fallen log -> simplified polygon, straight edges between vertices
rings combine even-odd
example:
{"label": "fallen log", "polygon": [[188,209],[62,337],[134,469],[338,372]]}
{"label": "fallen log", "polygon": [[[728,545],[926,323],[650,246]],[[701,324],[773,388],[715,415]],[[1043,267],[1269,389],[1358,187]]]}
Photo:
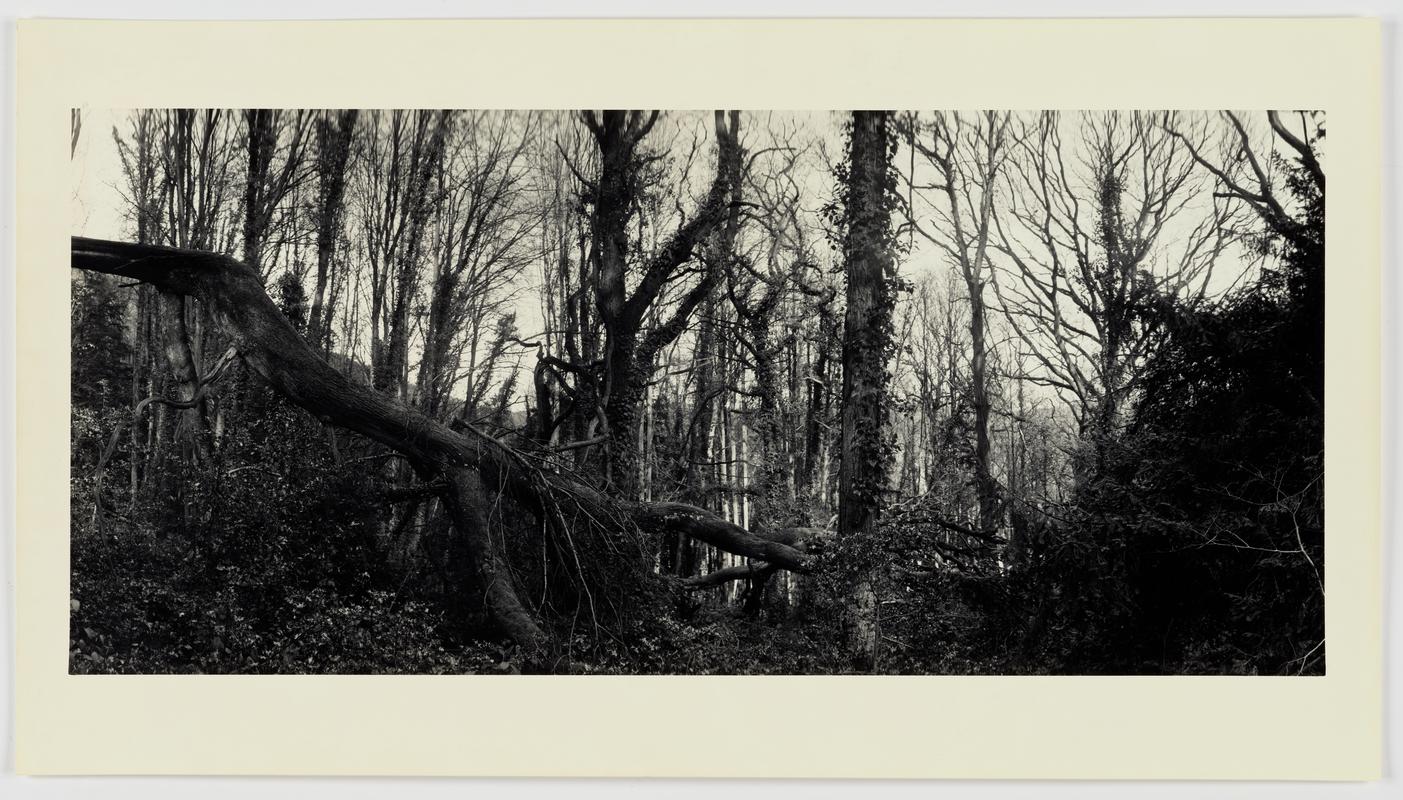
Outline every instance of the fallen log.
{"label": "fallen log", "polygon": [[563,524],[558,509],[564,497],[602,525],[621,520],[649,533],[681,533],[730,553],[755,558],[788,570],[807,571],[810,560],[801,545],[807,529],[785,529],[767,534],[751,532],[703,509],[678,503],[647,503],[617,500],[547,467],[534,465],[503,442],[473,430],[459,431],[348,378],[334,368],[308,344],[268,296],[255,270],[228,256],[200,251],[73,237],[71,256],[72,268],[109,274],[152,285],[159,290],[192,298],[206,307],[245,363],[279,393],[326,424],[355,431],[403,455],[426,482],[442,488],[440,493],[472,560],[487,611],[503,632],[530,653],[542,653],[551,640],[522,601],[486,527],[487,487],[497,487],[551,524]]}

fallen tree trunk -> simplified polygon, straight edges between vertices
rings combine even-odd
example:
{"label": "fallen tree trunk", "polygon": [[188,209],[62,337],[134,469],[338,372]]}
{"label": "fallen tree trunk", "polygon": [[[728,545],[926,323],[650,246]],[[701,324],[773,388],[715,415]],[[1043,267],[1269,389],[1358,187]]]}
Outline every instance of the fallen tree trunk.
{"label": "fallen tree trunk", "polygon": [[455,527],[463,538],[484,596],[485,603],[499,627],[528,653],[538,654],[547,651],[550,640],[520,600],[515,589],[509,568],[493,544],[483,510],[488,505],[478,473],[463,467],[452,467],[444,470],[450,488],[444,495],[445,504]]}
{"label": "fallen tree trunk", "polygon": [[146,283],[166,292],[194,298],[205,305],[247,365],[286,398],[328,424],[355,431],[405,456],[429,484],[436,481],[454,524],[465,541],[484,595],[484,604],[497,626],[530,653],[541,653],[551,641],[519,597],[505,563],[488,533],[482,511],[487,503],[484,486],[497,486],[552,525],[564,524],[559,511],[559,497],[567,497],[585,511],[588,518],[604,521],[622,520],[647,532],[684,534],[731,553],[763,560],[779,568],[807,571],[809,558],[801,547],[807,529],[788,529],[765,534],[752,532],[692,505],[618,500],[527,460],[502,442],[471,430],[460,432],[346,377],[336,370],[307,343],[267,295],[256,272],[236,259],[207,252],[73,237],[71,267],[109,274]]}
{"label": "fallen tree trunk", "polygon": [[764,578],[773,572],[774,567],[764,563],[751,563],[722,568],[702,575],[689,578],[682,581],[682,586],[687,589],[694,590],[717,587],[732,581]]}
{"label": "fallen tree trunk", "polygon": [[232,258],[204,252],[76,238],[72,242],[72,267],[132,278],[170,293],[194,298],[206,306],[247,365],[285,397],[327,423],[351,429],[404,454],[429,481],[438,478],[445,481],[444,499],[474,561],[473,567],[484,590],[484,605],[499,627],[533,657],[550,640],[522,606],[482,523],[479,477],[464,468],[477,465],[483,454],[475,442],[411,408],[402,406],[336,371],[306,343],[265,292],[255,271]]}
{"label": "fallen tree trunk", "polygon": [[677,532],[730,553],[762,560],[783,568],[801,572],[808,570],[808,557],[803,551],[791,544],[756,533],[724,520],[712,513],[694,506],[680,503],[635,503],[632,510],[632,518],[643,530],[659,532]]}

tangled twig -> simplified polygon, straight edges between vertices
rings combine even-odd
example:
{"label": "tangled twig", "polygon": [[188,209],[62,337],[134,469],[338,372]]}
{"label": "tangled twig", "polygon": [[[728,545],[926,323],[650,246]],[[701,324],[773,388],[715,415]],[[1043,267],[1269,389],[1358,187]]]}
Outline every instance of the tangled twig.
{"label": "tangled twig", "polygon": [[183,400],[152,395],[141,400],[134,408],[130,418],[117,424],[101,454],[94,472],[95,483],[93,525],[99,529],[102,521],[102,492],[106,465],[114,454],[127,425],[135,426],[147,408],[155,403],[178,409],[188,409],[196,407],[204,398],[209,387],[222,378],[238,355],[236,348],[231,345],[220,358],[212,370],[200,380],[190,398]]}

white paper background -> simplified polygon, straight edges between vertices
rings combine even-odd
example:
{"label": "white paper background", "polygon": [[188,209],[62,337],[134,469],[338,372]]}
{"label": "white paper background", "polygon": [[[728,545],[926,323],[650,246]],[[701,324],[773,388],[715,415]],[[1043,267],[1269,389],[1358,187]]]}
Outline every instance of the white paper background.
{"label": "white paper background", "polygon": [[[488,797],[581,796],[649,796],[662,792],[681,797],[804,795],[820,797],[925,795],[938,791],[960,797],[1073,797],[1166,796],[1245,797],[1267,792],[1280,797],[1386,797],[1400,790],[1397,779],[1369,785],[1311,784],[1151,784],[915,783],[725,782],[722,786],[693,781],[482,781],[387,779],[29,779],[10,776],[13,726],[11,721],[13,642],[12,598],[14,529],[11,514],[6,513],[2,538],[5,585],[0,629],[5,683],[5,775],[0,776],[0,795],[8,797],[54,797],[99,795],[107,797],[235,797],[248,795],[301,797],[460,796],[463,791],[484,792]],[[1383,16],[1397,26],[1396,3],[1385,2],[1098,2],[877,2],[857,3],[711,2],[707,3],[581,2],[454,3],[450,2],[299,2],[295,1],[185,4],[178,2],[18,2],[7,4],[5,13],[20,16],[163,18],[316,18],[528,16],[1071,16],[1128,15],[1221,16],[1356,15]],[[14,442],[13,303],[13,183],[6,179],[0,221],[4,231],[4,387],[0,394],[4,412],[0,441]],[[1384,277],[1390,312],[1385,315],[1385,408],[1397,407],[1400,287],[1397,277],[1398,235],[1387,229]],[[1396,101],[1385,107],[1387,179],[1384,220],[1398,221],[1398,135],[1400,116]],[[1385,465],[1386,531],[1395,533],[1399,510],[1395,467],[1400,451],[1396,421],[1386,413],[1384,430],[1389,452]],[[8,80],[3,88],[5,166],[0,173],[13,175],[13,86]],[[1392,102],[1400,66],[1395,29],[1386,32],[1385,88]],[[0,508],[13,510],[14,453],[5,447]],[[1400,577],[1399,549],[1385,536],[1390,582]],[[1386,641],[1390,676],[1397,677],[1400,658],[1397,635]],[[13,27],[7,18],[2,56],[8,66],[13,63]],[[1398,591],[1388,590],[1388,628],[1397,628]],[[1390,755],[1388,772],[1401,763],[1397,735],[1386,733]],[[1398,721],[1398,694],[1390,685],[1385,696],[1391,723]]]}

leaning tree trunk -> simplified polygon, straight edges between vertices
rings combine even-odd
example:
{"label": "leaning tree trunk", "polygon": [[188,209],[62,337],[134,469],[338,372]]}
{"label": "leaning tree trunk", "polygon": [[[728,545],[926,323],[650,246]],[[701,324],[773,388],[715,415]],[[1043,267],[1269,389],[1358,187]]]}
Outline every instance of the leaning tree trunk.
{"label": "leaning tree trunk", "polygon": [[72,241],[72,267],[120,276],[153,285],[158,291],[198,300],[232,341],[245,363],[277,392],[326,423],[353,430],[402,454],[426,480],[443,485],[442,497],[471,558],[485,606],[495,623],[538,664],[552,641],[522,600],[484,521],[485,486],[499,487],[511,499],[554,526],[561,517],[555,498],[566,497],[588,519],[623,523],[655,536],[676,533],[789,571],[809,570],[808,546],[826,533],[802,528],[752,532],[694,506],[678,503],[642,503],[608,497],[598,490],[544,469],[528,467],[527,461],[500,441],[470,429],[461,433],[338,372],[304,340],[266,293],[256,272],[230,257],[205,252],[77,238]]}

